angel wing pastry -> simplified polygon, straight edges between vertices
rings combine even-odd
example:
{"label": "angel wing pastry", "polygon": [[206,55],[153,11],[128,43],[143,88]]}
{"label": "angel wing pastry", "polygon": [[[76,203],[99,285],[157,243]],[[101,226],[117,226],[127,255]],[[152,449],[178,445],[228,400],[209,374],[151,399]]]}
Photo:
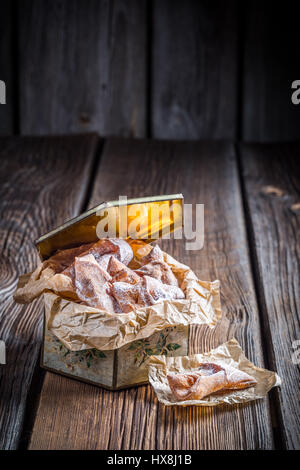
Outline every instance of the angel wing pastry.
{"label": "angel wing pastry", "polygon": [[256,380],[251,376],[244,372],[235,368],[227,366],[223,367],[213,363],[202,363],[199,368],[195,371],[187,373],[170,373],[167,377],[170,388],[174,396],[178,401],[191,400],[200,400],[210,395],[219,391],[243,389],[251,387],[257,384]]}
{"label": "angel wing pastry", "polygon": [[135,306],[137,305],[138,299],[138,292],[135,286],[132,285],[125,282],[114,282],[111,289],[113,297],[115,298],[122,312],[127,313],[134,310]]}
{"label": "angel wing pastry", "polygon": [[178,282],[170,267],[164,262],[156,261],[158,262],[152,262],[147,264],[136,270],[136,273],[141,276],[149,276],[158,280],[165,284],[174,286],[178,287]]}
{"label": "angel wing pastry", "polygon": [[164,300],[170,300],[181,299],[185,297],[183,291],[178,287],[164,284],[156,279],[146,276],[139,278],[139,281],[133,285],[123,281],[113,282],[112,287],[112,294],[119,304],[122,311],[127,313],[135,309],[136,306],[148,306]]}
{"label": "angel wing pastry", "polygon": [[[76,275],[75,271],[76,260],[89,256],[93,256],[93,264],[97,263],[102,270],[107,271],[107,267],[110,259],[113,256],[126,266],[133,259],[133,252],[129,243],[122,239],[109,239],[105,238],[99,240],[95,243],[84,244],[78,247],[59,250],[47,260],[39,264],[35,271],[22,277],[14,294],[14,299],[20,303],[28,303],[46,291],[51,291],[59,294],[69,299],[78,300],[75,290],[73,281]],[[95,306],[93,301],[84,300],[88,305]],[[94,265],[94,272],[98,271]],[[81,266],[83,269],[84,262]],[[89,299],[89,295],[85,297]]]}
{"label": "angel wing pastry", "polygon": [[185,297],[183,291],[178,287],[165,284],[158,280],[154,278],[148,276],[144,276],[141,281],[137,286],[138,290],[138,303],[143,306],[152,305],[160,301],[165,300],[170,300],[181,299]]}
{"label": "angel wing pastry", "polygon": [[75,258],[83,254],[86,254],[93,245],[93,243],[88,244],[84,244],[78,247],[66,249],[64,250],[60,250],[43,263],[43,268],[45,269],[49,266],[55,273],[59,273],[67,268],[74,262]]}
{"label": "angel wing pastry", "polygon": [[141,260],[142,266],[135,272],[141,276],[149,276],[154,278],[160,281],[165,284],[174,286],[178,287],[178,282],[169,265],[164,261],[163,254],[160,248],[156,244],[152,249],[148,255],[144,256]]}
{"label": "angel wing pastry", "polygon": [[140,281],[140,277],[139,276],[136,272],[129,268],[124,264],[116,258],[113,256],[111,256],[109,262],[108,261],[107,271],[112,277],[112,282],[126,282],[130,284],[134,284]]}
{"label": "angel wing pastry", "polygon": [[110,286],[109,281],[111,280],[111,276],[105,271],[99,265],[92,254],[75,258],[74,267],[74,276],[73,281],[77,296],[83,302],[90,306],[103,309],[109,312],[114,312],[116,309],[116,304],[113,297],[110,294]]}
{"label": "angel wing pastry", "polygon": [[[45,291],[52,291],[61,295],[66,298],[94,307],[117,313],[127,313],[138,307],[146,307],[165,300],[173,300],[186,298],[184,292],[179,288],[177,279],[173,273],[171,268],[164,260],[163,253],[157,245],[146,255],[140,256],[137,262],[136,255],[131,246],[126,240],[114,238],[110,239],[104,238],[94,243],[86,244],[70,249],[60,250],[39,266],[31,275],[27,284],[19,286],[15,294],[15,299],[20,302],[29,302]],[[141,244],[136,241],[135,245],[145,253],[145,243]],[[139,269],[135,270],[131,266],[138,264]]]}
{"label": "angel wing pastry", "polygon": [[158,245],[155,245],[150,252],[150,253],[141,258],[141,264],[143,265],[147,264],[151,262],[164,262],[163,253]]}
{"label": "angel wing pastry", "polygon": [[[91,245],[87,245],[87,249],[79,254],[75,255],[73,260],[62,273],[67,275],[72,274],[74,267],[75,260],[75,256],[80,257],[88,255],[92,255],[98,264],[106,271],[111,256],[115,257],[121,262],[126,265],[130,262],[133,256],[132,250],[130,246],[125,240],[121,239],[100,239],[99,241]],[[64,253],[69,250],[65,250],[59,255],[62,257]],[[48,260],[51,261],[53,257]]]}

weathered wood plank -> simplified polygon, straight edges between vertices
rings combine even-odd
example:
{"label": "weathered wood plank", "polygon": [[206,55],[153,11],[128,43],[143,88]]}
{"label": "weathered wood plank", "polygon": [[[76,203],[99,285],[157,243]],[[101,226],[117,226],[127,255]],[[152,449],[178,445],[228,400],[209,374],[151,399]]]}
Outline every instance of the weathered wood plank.
{"label": "weathered wood plank", "polygon": [[33,243],[36,238],[79,212],[87,189],[92,161],[98,139],[95,135],[73,137],[33,138],[1,138],[0,145],[1,169],[0,174],[0,250],[1,254],[0,305],[0,338],[5,341],[7,350],[7,365],[1,366],[0,387],[0,449],[13,449],[17,448],[22,430],[25,408],[33,372],[39,357],[43,311],[42,304],[39,300],[27,306],[16,304],[12,297],[19,275],[32,270],[37,264],[37,253]]}
{"label": "weathered wood plank", "polygon": [[243,2],[244,14],[244,25],[243,30],[244,34],[243,73],[242,81],[243,85],[242,128],[242,140],[259,142],[292,140],[299,139],[300,117],[300,106],[294,105],[291,100],[292,92],[291,86],[293,81],[299,79],[299,63],[300,59],[299,38],[299,8],[298,2],[288,1],[283,3],[254,0]]}
{"label": "weathered wood plank", "polygon": [[[254,245],[258,282],[265,335],[265,346],[268,352],[270,367],[278,372],[283,381],[282,387],[275,390],[280,406],[279,412],[283,426],[284,439],[287,447],[293,449],[300,449],[300,406],[299,402],[300,392],[299,369],[300,313],[300,294],[299,290],[300,278],[299,258],[300,254],[299,234],[300,230],[300,167],[299,163],[300,143],[291,144],[261,145],[243,145],[241,149],[246,195]],[[292,358],[298,349],[298,357]]]}
{"label": "weathered wood plank", "polygon": [[[223,320],[214,332],[205,328],[193,328],[191,342],[194,353],[207,350],[236,335],[249,357],[258,365],[263,365],[258,312],[250,268],[234,149],[232,145],[223,143],[170,143],[166,142],[114,139],[108,141],[104,149],[101,166],[96,178],[91,204],[107,199],[115,199],[120,195],[135,196],[174,193],[182,191],[187,203],[205,203],[205,245],[202,251],[186,251],[184,241],[163,241],[163,247],[178,259],[191,266],[202,279],[220,279],[222,283]],[[272,448],[273,444],[268,399],[235,408],[224,407],[216,409],[188,407],[184,409],[164,407],[158,403],[149,385],[113,393],[48,373],[45,379],[30,445],[31,449],[237,449]]]}
{"label": "weathered wood plank", "polygon": [[14,89],[13,66],[13,35],[12,31],[13,25],[13,7],[15,2],[11,0],[6,0],[1,2],[0,29],[0,80],[4,81],[6,86],[6,104],[0,104],[0,135],[9,135],[13,134],[14,108],[14,103],[16,99],[16,90]]}
{"label": "weathered wood plank", "polygon": [[95,0],[64,2],[57,0],[31,0],[26,2],[20,2],[19,22],[20,32],[20,80],[22,84],[20,126],[22,134],[64,133],[68,132],[98,131],[102,135],[145,136],[146,64],[146,0],[117,0],[111,3],[104,0]]}
{"label": "weathered wood plank", "polygon": [[161,0],[154,1],[152,35],[152,97],[151,101],[152,113],[152,131],[154,137],[172,139],[236,138],[237,76],[237,4],[235,0],[225,1],[216,0],[208,2],[188,0]]}

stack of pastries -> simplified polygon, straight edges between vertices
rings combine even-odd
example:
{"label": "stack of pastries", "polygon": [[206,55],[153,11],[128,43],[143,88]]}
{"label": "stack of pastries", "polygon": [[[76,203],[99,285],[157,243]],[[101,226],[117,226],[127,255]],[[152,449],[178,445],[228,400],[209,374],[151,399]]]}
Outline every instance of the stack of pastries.
{"label": "stack of pastries", "polygon": [[114,238],[106,238],[92,244],[87,244],[74,248],[59,251],[44,263],[44,268],[49,267],[55,272],[68,276],[71,280],[77,301],[86,305],[106,310],[108,312],[127,313],[133,310],[138,306],[142,307],[152,305],[163,300],[185,299],[184,293],[178,285],[178,281],[170,267],[164,260],[163,254],[158,246],[153,247],[150,253],[138,260],[138,269],[132,269],[128,266],[136,264],[131,246],[126,240]]}

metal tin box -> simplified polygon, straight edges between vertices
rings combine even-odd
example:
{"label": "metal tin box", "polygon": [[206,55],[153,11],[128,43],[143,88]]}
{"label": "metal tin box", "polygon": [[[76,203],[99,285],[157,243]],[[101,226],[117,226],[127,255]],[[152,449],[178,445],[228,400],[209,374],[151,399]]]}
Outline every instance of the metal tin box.
{"label": "metal tin box", "polygon": [[[118,349],[102,351],[95,349],[88,349],[81,351],[70,351],[47,328],[45,323],[41,360],[41,366],[48,370],[112,390],[148,383],[148,362],[149,356],[162,354],[170,356],[189,355],[189,326],[170,327],[158,332],[145,339],[134,341]],[[149,243],[183,226],[183,198],[182,194],[166,196],[161,196],[105,202],[39,238],[36,243],[41,259],[46,260],[59,249],[63,249],[98,240],[97,229],[98,223],[106,217],[110,217],[117,221],[113,233],[108,230],[106,236],[114,237],[130,238],[129,230],[132,213],[139,213],[139,228],[137,238]],[[154,218],[150,215],[154,212],[160,216]]]}

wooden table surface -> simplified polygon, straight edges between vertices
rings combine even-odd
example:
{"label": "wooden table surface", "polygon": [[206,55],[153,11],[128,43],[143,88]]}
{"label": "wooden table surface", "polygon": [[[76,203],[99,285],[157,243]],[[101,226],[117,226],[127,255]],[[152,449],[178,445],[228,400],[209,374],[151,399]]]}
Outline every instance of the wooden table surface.
{"label": "wooden table surface", "polygon": [[[0,449],[245,449],[300,448],[300,412],[299,360],[292,359],[300,336],[299,311],[299,236],[300,218],[299,167],[300,144],[236,144],[219,141],[177,142],[126,139],[116,138],[103,140],[94,134],[62,137],[16,137],[0,139],[1,168],[0,172],[1,216],[0,338],[6,342],[8,364],[0,366]],[[208,408],[167,408],[159,404],[150,386],[135,387],[124,391],[112,392],[41,370],[39,364],[42,333],[43,307],[41,299],[25,306],[16,304],[12,297],[19,275],[34,268],[38,258],[33,242],[40,235],[99,202],[117,198],[120,194],[132,197],[183,192],[186,203],[205,203],[205,241],[203,250],[195,252],[185,250],[183,241],[165,240],[162,245],[170,254],[192,268],[202,280],[221,279],[223,319],[213,331],[203,327],[191,327],[192,352],[204,352],[235,336],[253,363],[276,371],[283,379],[282,387],[273,389],[267,398],[243,406]]]}

